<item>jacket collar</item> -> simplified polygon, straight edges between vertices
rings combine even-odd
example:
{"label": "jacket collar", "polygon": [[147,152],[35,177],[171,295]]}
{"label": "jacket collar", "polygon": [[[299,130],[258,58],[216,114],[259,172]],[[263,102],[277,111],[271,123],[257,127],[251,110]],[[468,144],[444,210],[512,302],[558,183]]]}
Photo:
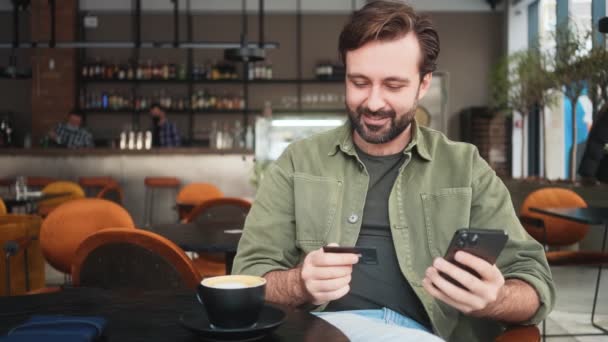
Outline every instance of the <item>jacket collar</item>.
{"label": "jacket collar", "polygon": [[[347,119],[344,125],[343,125],[337,129],[336,140],[332,144],[328,155],[331,156],[335,155],[339,150],[348,155],[354,156],[356,154],[352,134],[353,136],[353,129],[349,120]],[[432,161],[432,157],[428,148],[428,141],[425,137],[424,133],[415,120],[412,122],[413,126],[413,138],[403,152],[405,154],[415,150],[420,157],[428,161]]]}

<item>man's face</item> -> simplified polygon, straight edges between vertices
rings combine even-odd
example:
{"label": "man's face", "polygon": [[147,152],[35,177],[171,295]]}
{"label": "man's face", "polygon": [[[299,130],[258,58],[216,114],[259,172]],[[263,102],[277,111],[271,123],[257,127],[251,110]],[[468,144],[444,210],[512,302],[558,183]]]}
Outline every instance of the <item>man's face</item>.
{"label": "man's face", "polygon": [[347,52],[346,57],[347,76],[346,81],[346,104],[350,120],[357,134],[368,143],[379,144],[390,142],[402,133],[413,121],[418,102],[426,93],[430,84],[432,75],[428,74],[420,82],[419,69],[421,58],[420,46],[415,35],[410,33],[403,37],[392,41],[373,41],[356,50]]}
{"label": "man's face", "polygon": [[82,118],[80,116],[72,114],[71,113],[68,117],[67,122],[68,125],[75,128],[79,128],[80,127],[82,122]]}
{"label": "man's face", "polygon": [[161,109],[158,107],[154,107],[150,110],[150,114],[151,114],[153,118],[161,118],[163,113]]}

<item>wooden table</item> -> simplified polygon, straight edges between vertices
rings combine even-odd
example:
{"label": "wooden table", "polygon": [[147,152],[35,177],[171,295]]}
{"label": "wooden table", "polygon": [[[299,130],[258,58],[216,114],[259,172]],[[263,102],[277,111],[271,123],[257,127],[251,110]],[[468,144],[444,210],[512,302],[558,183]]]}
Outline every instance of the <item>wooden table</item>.
{"label": "wooden table", "polygon": [[[604,225],[604,230],[602,248],[603,254],[606,250],[606,244],[608,229],[608,207],[567,208],[535,208],[533,207],[529,209],[534,212],[543,214],[568,220],[580,223],[592,225]],[[600,284],[601,280],[602,266],[600,263],[597,276],[591,319],[592,325],[603,332],[601,335],[608,335],[608,330],[595,322],[595,315]],[[586,335],[594,335],[592,334],[583,334]]]}
{"label": "wooden table", "polygon": [[[179,318],[182,313],[204,309],[196,300],[194,291],[158,291],[141,293],[133,292],[120,292],[89,288],[67,288],[55,293],[0,298],[0,336],[4,335],[12,328],[22,323],[33,315],[80,315],[104,317],[107,321],[104,341],[110,342],[117,341],[199,341],[198,336],[180,325]],[[286,321],[271,334],[265,337],[260,341],[348,341],[341,331],[323,320],[305,311],[296,310],[281,306],[277,306],[287,313]]]}
{"label": "wooden table", "polygon": [[168,239],[173,242],[185,251],[196,252],[221,252],[226,254],[226,272],[230,275],[233,262],[241,235],[242,223],[235,223],[228,221],[218,221],[202,224],[192,223],[182,224],[178,223],[170,224],[156,224],[151,226],[147,229]]}

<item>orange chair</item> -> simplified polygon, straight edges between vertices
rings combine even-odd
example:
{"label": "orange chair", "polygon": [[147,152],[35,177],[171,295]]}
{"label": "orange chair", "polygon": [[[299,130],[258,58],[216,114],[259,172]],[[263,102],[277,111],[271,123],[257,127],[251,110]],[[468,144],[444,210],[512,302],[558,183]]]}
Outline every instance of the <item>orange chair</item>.
{"label": "orange chair", "polygon": [[177,245],[163,237],[148,231],[136,229],[110,228],[92,234],[81,243],[76,252],[72,266],[73,286],[95,287],[112,290],[116,289],[149,290],[176,290],[181,289],[194,290],[202,278],[186,254]]}
{"label": "orange chair", "polygon": [[119,183],[113,178],[109,176],[90,176],[86,177],[81,177],[78,179],[78,183],[84,190],[87,196],[91,196],[92,193],[96,193],[110,185],[117,184]]}
{"label": "orange chair", "polygon": [[106,199],[114,202],[118,204],[122,205],[124,198],[124,194],[122,189],[118,183],[109,183],[104,187],[96,194],[95,198]]}
{"label": "orange chair", "polygon": [[3,274],[5,278],[0,284],[0,295],[20,295],[25,293],[31,289],[37,289],[43,287],[45,283],[45,277],[44,262],[37,237],[38,237],[42,221],[39,216],[10,214],[0,216],[0,244],[2,247],[4,258],[0,264],[0,274]]}
{"label": "orange chair", "polygon": [[541,339],[540,332],[537,326],[514,326],[509,328],[495,339],[495,342],[539,342]]}
{"label": "orange chair", "polygon": [[[550,265],[557,266],[593,266],[608,265],[608,253],[588,251],[564,250],[549,250],[550,247],[563,247],[572,245],[582,240],[587,234],[589,229],[588,225],[531,211],[530,208],[580,208],[587,207],[586,202],[577,194],[573,191],[568,189],[550,187],[537,190],[529,194],[523,202],[520,212],[520,219],[527,232],[534,238],[545,246],[547,260]],[[543,337],[551,337],[545,333],[546,322],[542,321]]]}
{"label": "orange chair", "polygon": [[5,204],[3,200],[1,198],[0,200],[0,215],[6,215],[7,213],[7,209]]}
{"label": "orange chair", "polygon": [[163,189],[173,189],[177,192],[181,184],[178,178],[172,177],[147,177],[144,179],[145,189],[144,216],[143,221],[146,226],[150,226],[152,219],[152,206],[154,202],[154,197],[156,190]]}
{"label": "orange chair", "polygon": [[81,242],[90,235],[102,229],[114,227],[135,228],[133,221],[128,212],[120,206],[112,202],[101,199],[79,199],[62,204],[50,213],[44,221],[40,231],[40,242],[43,254],[48,263],[56,269],[64,273],[70,273],[73,259],[76,251]]}
{"label": "orange chair", "polygon": [[[572,245],[582,240],[590,230],[588,225],[530,211],[530,207],[543,208],[566,208],[587,207],[586,202],[572,190],[560,188],[543,188],[530,193],[523,202],[520,213],[522,224],[530,235],[547,247],[563,247]],[[557,250],[546,251],[547,262],[552,265],[593,265],[608,264],[608,253],[585,251]]]}
{"label": "orange chair", "polygon": [[[238,198],[223,197],[205,201],[194,208],[182,222],[189,223],[195,222],[199,225],[211,224],[221,222],[229,222],[239,227],[243,227],[245,222],[246,217],[251,207],[251,202]],[[225,254],[215,253],[199,253],[197,257],[193,259],[193,263],[201,274],[205,277],[221,275],[226,275],[226,261]]]}
{"label": "orange chair", "polygon": [[208,183],[191,183],[182,188],[176,198],[176,200],[180,221],[187,217],[191,210],[196,206],[208,200],[223,197],[221,190],[212,184]]}
{"label": "orange chair", "polygon": [[59,197],[49,199],[41,201],[38,205],[38,212],[41,216],[45,217],[54,209],[61,204],[75,199],[84,198],[85,196],[84,190],[77,184],[69,181],[58,181],[49,184],[42,189],[43,194],[66,194]]}

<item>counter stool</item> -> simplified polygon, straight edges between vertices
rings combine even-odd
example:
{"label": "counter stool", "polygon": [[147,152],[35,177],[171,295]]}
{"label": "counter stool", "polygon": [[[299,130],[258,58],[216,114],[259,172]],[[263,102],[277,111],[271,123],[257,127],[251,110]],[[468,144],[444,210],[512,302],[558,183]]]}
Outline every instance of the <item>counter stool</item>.
{"label": "counter stool", "polygon": [[15,179],[11,178],[0,178],[0,188],[5,188],[3,189],[7,192],[10,192],[10,189],[14,186],[15,182]]}
{"label": "counter stool", "polygon": [[78,179],[78,183],[84,190],[87,197],[91,197],[96,196],[99,192],[101,190],[112,184],[118,184],[118,182],[113,178],[109,176],[91,176],[89,177],[81,177]]}
{"label": "counter stool", "polygon": [[58,180],[60,179],[49,177],[43,177],[29,176],[27,177],[26,178],[26,182],[29,191],[37,191],[41,190],[45,187],[54,182],[60,181]]}
{"label": "counter stool", "polygon": [[173,189],[177,195],[177,193],[181,183],[180,180],[174,177],[147,177],[143,180],[146,188],[145,193],[144,216],[144,220],[145,226],[149,226],[151,222],[152,211],[152,207],[154,199],[154,195],[156,190],[165,189]]}

